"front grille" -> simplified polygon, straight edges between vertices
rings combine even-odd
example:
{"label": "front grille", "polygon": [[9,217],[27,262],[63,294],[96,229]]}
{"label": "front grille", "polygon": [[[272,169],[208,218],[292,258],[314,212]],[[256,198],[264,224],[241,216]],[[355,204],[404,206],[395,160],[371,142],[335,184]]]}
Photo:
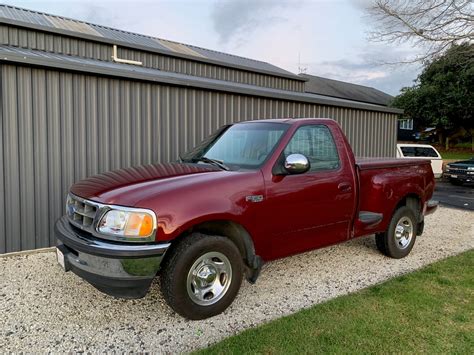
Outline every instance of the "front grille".
{"label": "front grille", "polygon": [[467,173],[467,169],[459,168],[449,168],[448,171],[449,173],[454,174],[465,174]]}
{"label": "front grille", "polygon": [[[69,222],[72,226],[81,231],[80,235],[84,235],[84,237],[93,237],[115,241],[144,242],[149,242],[154,240],[155,236],[155,230],[148,238],[140,237],[128,236],[101,233],[98,230],[98,225],[102,218],[111,210],[115,210],[131,212],[135,211],[139,213],[142,212],[153,214],[153,211],[139,208],[133,208],[104,204],[79,197],[70,193],[67,198],[66,205],[66,215]],[[156,229],[156,215],[154,218],[154,229]]]}
{"label": "front grille", "polygon": [[70,222],[75,226],[81,229],[86,231],[93,232],[93,225],[99,209],[99,205],[87,200],[82,199],[70,194],[67,199],[66,208],[67,216]]}

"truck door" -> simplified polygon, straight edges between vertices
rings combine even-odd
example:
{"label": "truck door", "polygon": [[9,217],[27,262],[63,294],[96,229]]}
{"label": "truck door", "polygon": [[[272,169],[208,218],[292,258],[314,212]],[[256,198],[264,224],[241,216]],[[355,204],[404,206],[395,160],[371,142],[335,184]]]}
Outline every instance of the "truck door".
{"label": "truck door", "polygon": [[[355,179],[353,169],[349,168],[350,161],[347,156],[344,138],[335,139],[328,126],[321,124],[301,125],[294,133],[284,149],[283,153],[284,157],[294,153],[304,154],[310,162],[311,167],[308,172],[296,175],[270,176],[265,176],[267,212],[267,234],[271,240],[270,248],[274,257],[280,257],[339,242],[348,239],[355,207]],[[338,131],[334,133],[342,135],[342,132]]]}

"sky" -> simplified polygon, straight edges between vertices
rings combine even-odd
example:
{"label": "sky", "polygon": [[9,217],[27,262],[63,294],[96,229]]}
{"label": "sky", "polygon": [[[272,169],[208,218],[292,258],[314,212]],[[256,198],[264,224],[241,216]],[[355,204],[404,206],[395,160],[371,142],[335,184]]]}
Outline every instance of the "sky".
{"label": "sky", "polygon": [[138,33],[149,35],[268,62],[294,73],[300,72],[374,87],[395,96],[403,86],[412,86],[421,68],[417,65],[389,64],[418,53],[415,48],[368,42],[367,34],[373,24],[365,9],[371,0],[181,0],[169,1],[131,0],[127,1],[95,0],[48,0],[32,0],[9,1],[5,3]]}

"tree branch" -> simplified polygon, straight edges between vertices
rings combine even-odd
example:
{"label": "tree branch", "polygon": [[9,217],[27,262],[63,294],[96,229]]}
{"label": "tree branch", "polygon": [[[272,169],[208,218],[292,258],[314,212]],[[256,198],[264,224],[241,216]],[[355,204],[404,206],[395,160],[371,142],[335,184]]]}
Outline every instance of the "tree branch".
{"label": "tree branch", "polygon": [[435,57],[443,53],[450,45],[465,42],[472,43],[474,39],[474,2],[469,0],[375,0],[369,10],[375,29],[369,33],[369,39],[376,42],[405,43],[415,46],[421,46],[426,49],[426,53],[407,62],[424,61]]}

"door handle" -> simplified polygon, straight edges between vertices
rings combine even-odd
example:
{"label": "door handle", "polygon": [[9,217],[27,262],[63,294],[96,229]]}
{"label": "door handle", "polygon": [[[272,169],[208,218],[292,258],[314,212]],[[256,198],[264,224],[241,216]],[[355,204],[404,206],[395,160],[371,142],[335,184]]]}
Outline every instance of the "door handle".
{"label": "door handle", "polygon": [[344,182],[343,182],[338,185],[338,189],[342,192],[348,192],[352,191],[352,187],[350,183]]}

